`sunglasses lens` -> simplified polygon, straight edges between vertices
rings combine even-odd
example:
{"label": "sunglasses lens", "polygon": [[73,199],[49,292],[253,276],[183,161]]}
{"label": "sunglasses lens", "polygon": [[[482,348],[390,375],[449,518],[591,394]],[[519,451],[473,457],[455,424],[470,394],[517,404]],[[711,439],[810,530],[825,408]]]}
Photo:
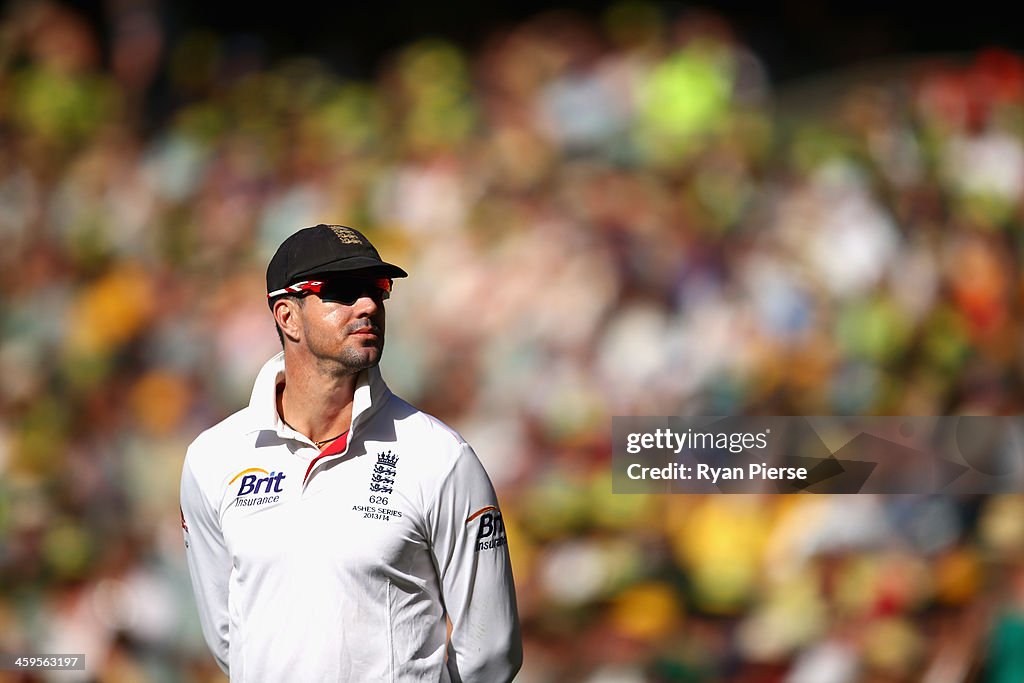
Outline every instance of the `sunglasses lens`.
{"label": "sunglasses lens", "polygon": [[364,296],[368,296],[377,301],[389,299],[392,283],[390,279],[378,279],[374,280],[360,279],[338,279],[326,281],[320,290],[319,295],[322,300],[337,302],[347,305],[351,305]]}

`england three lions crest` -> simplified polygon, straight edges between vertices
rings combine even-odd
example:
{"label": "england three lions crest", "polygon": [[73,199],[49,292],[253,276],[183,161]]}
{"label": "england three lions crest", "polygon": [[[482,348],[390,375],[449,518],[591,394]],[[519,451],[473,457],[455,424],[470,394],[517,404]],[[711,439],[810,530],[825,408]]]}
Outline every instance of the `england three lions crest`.
{"label": "england three lions crest", "polygon": [[399,458],[389,450],[385,452],[378,453],[377,461],[372,470],[370,484],[370,492],[392,494],[394,483],[397,473],[397,463]]}

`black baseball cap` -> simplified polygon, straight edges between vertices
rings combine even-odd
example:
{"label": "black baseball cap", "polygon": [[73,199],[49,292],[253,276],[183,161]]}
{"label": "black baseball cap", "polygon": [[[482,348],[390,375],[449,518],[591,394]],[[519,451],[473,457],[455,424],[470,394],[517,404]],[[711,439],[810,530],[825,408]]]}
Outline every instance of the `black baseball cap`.
{"label": "black baseball cap", "polygon": [[267,270],[267,292],[274,292],[300,281],[332,273],[373,277],[401,278],[409,275],[398,266],[384,262],[371,242],[359,231],[348,226],[320,224],[315,226],[302,229],[289,236],[280,246],[271,260]]}

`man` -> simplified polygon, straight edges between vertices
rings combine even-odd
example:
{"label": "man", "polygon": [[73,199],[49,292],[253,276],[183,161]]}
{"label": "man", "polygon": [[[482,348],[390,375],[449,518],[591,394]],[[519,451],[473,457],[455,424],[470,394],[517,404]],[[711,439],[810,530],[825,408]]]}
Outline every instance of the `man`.
{"label": "man", "polygon": [[187,558],[205,637],[219,665],[236,681],[458,682],[495,683],[511,680],[521,665],[521,645],[513,582],[501,516],[491,483],[472,449],[456,432],[390,393],[377,368],[384,344],[385,310],[393,279],[408,275],[400,267],[384,262],[365,236],[349,227],[322,224],[296,232],[282,243],[267,269],[268,299],[284,350],[265,365],[257,377],[249,406],[200,435],[188,449],[182,474],[181,503]]}

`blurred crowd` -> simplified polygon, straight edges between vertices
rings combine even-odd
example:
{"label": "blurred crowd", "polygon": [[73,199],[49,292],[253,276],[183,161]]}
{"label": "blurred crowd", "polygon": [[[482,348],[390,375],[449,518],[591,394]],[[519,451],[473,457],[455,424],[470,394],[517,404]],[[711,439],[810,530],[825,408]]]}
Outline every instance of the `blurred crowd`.
{"label": "blurred crowd", "polygon": [[186,571],[176,506],[184,449],[198,433],[246,404],[257,369],[280,348],[265,301],[264,267],[279,242],[294,230],[321,222],[357,226],[409,274],[391,298],[384,375],[395,392],[454,426],[473,444],[499,489],[516,573],[527,654],[522,683],[800,683],[1024,681],[1024,499],[1018,496],[651,496],[610,494],[610,422],[613,415],[895,415],[1018,414],[1023,405],[1024,60],[994,46],[954,58],[906,58],[860,76],[836,74],[798,88],[773,85],[769,69],[719,15],[627,0],[593,16],[554,11],[496,31],[472,50],[427,38],[390,53],[372,80],[344,79],[314,56],[269,62],[252,42],[191,28],[172,36],[150,4],[112,1],[104,32],[62,3],[9,3],[0,25],[0,652],[87,653],[87,672],[44,676],[0,672],[0,680],[223,681],[202,641]]}

